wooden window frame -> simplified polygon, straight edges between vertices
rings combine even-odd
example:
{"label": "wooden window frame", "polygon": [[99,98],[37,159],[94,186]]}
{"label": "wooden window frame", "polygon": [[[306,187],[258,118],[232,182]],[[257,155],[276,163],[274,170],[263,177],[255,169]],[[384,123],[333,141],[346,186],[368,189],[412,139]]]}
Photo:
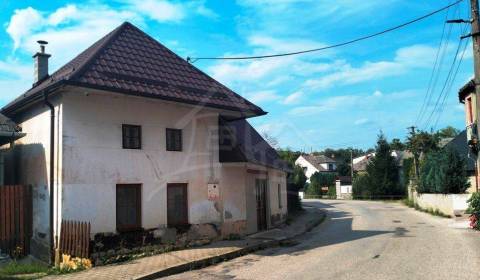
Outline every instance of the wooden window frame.
{"label": "wooden window frame", "polygon": [[[179,152],[183,150],[183,133],[182,129],[166,128],[166,150],[169,151],[174,151]],[[179,147],[176,147],[175,145],[175,141],[174,143],[170,143],[170,133],[179,133],[180,137],[179,142]]]}
{"label": "wooden window frame", "polygon": [[[142,184],[116,184],[116,199],[115,197],[116,205],[116,228],[118,232],[123,232],[134,231],[142,229]],[[135,200],[136,198],[136,216],[137,224],[133,225],[127,225],[121,226],[119,227],[118,223],[118,219],[117,196],[117,190],[120,188],[134,188],[137,190]]]}
{"label": "wooden window frame", "polygon": [[[142,129],[141,125],[122,124],[122,148],[125,149],[141,149],[142,147]],[[128,145],[132,143],[127,143],[125,134],[126,130],[126,129],[130,129],[132,128],[137,128],[138,130],[138,147],[135,147]],[[134,137],[130,137],[128,138],[132,138]]]}

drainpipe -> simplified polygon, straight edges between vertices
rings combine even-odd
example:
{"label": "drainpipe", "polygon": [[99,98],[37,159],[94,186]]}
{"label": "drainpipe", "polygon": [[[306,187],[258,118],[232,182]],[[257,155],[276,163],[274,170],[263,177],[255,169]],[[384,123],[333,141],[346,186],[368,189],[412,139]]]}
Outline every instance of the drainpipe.
{"label": "drainpipe", "polygon": [[52,265],[55,260],[55,255],[54,232],[54,147],[55,149],[54,140],[54,135],[55,113],[54,106],[48,101],[48,95],[45,91],[44,96],[44,101],[45,105],[49,107],[51,113],[50,118],[50,150],[49,161],[50,165],[49,172],[49,219],[50,234],[50,238],[51,254],[50,261]]}

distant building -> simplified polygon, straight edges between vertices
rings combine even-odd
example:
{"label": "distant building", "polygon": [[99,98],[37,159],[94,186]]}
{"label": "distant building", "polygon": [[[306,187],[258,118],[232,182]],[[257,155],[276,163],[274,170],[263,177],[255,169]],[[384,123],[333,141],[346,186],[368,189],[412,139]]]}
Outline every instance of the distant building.
{"label": "distant building", "polygon": [[324,155],[300,155],[295,162],[295,164],[304,168],[305,174],[309,183],[311,177],[315,172],[326,173],[335,173],[337,169],[336,161],[335,160]]}

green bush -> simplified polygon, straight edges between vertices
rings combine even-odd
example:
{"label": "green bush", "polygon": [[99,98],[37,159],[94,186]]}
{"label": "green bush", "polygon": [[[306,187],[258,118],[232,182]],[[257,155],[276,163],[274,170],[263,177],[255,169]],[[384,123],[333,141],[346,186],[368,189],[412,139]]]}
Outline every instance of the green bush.
{"label": "green bush", "polygon": [[370,186],[368,175],[358,175],[354,177],[354,178],[352,186],[352,195],[354,199],[357,199],[368,198],[372,196],[371,185]]}
{"label": "green bush", "polygon": [[323,187],[328,187],[329,189],[328,193],[326,194],[330,196],[330,188],[335,187],[335,181],[336,177],[335,174],[329,173],[323,173],[315,172],[310,178],[310,183],[307,188],[306,193],[308,195],[312,195],[319,196],[323,195],[322,188]]}
{"label": "green bush", "polygon": [[479,223],[480,217],[480,193],[476,192],[475,193],[474,192],[468,201],[467,201],[469,205],[467,211],[467,213],[471,214],[470,221],[470,226],[476,230],[480,230],[480,221]]}
{"label": "green bush", "polygon": [[466,173],[466,163],[454,149],[446,149],[445,150],[433,151],[426,155],[425,159],[421,162],[419,183],[417,189],[418,193],[441,193],[445,194],[452,193],[456,194],[465,192],[470,185]]}

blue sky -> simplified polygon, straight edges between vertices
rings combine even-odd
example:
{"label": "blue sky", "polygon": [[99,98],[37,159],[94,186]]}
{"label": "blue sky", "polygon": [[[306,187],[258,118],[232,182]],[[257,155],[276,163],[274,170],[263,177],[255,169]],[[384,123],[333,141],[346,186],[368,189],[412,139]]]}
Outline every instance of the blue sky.
{"label": "blue sky", "polygon": [[[197,61],[195,65],[232,89],[269,112],[267,116],[249,119],[256,128],[277,138],[281,147],[310,150],[351,146],[365,148],[373,146],[380,129],[390,138],[405,139],[407,126],[415,124],[422,129],[429,129],[437,121],[437,128],[451,125],[460,129],[464,127],[464,111],[457,98],[457,89],[473,76],[471,45],[468,45],[457,75],[448,93],[443,109],[435,111],[428,126],[426,122],[452,63],[462,30],[462,25],[452,25],[435,89],[424,120],[416,122],[429,82],[443,28],[444,12],[406,28],[355,44],[326,51],[298,56],[248,61]],[[52,0],[46,1],[24,1],[2,0],[0,4],[0,105],[6,104],[31,86],[33,66],[31,57],[38,47],[35,41],[41,39],[49,41],[48,50],[51,55],[51,70],[55,70],[98,39],[127,19],[183,57],[257,55],[294,51],[325,46],[381,30],[424,14],[453,2],[448,0],[431,1],[405,0],[312,0],[295,1],[290,0],[184,1],[151,0],[69,1]],[[467,17],[469,10],[466,0],[457,7],[449,10],[450,17]]]}

